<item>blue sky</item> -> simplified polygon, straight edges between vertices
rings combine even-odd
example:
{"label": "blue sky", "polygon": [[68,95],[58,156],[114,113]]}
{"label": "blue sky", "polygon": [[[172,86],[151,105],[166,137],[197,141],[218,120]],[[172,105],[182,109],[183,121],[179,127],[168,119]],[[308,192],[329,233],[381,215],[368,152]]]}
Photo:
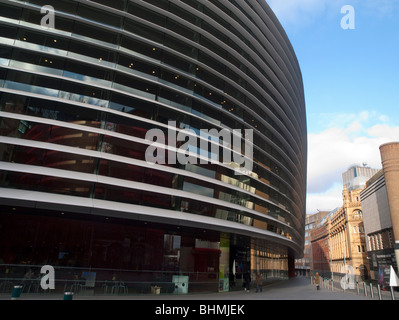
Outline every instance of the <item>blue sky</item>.
{"label": "blue sky", "polygon": [[[399,141],[399,0],[267,0],[285,29],[297,55],[303,76],[306,101],[308,128],[308,182],[307,213],[314,213],[318,210],[330,210],[342,205],[342,174],[352,165],[365,163],[374,168],[381,168],[379,146],[385,142]],[[351,5],[354,9],[355,29],[341,29],[341,20],[346,15],[340,12],[343,5]]]}

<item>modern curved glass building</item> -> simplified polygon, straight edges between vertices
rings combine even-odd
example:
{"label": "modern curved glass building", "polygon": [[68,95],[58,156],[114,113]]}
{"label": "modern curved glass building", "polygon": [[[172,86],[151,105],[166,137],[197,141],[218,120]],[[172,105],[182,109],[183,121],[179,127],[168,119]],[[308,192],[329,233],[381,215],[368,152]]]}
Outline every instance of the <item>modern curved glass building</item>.
{"label": "modern curved glass building", "polygon": [[[107,280],[124,281],[117,284],[130,292],[150,292],[157,284],[162,292],[225,291],[240,287],[244,274],[262,272],[264,279],[287,278],[294,273],[294,259],[303,255],[307,152],[305,105],[301,72],[293,49],[281,25],[264,0],[116,0],[110,1],[35,0],[31,1],[0,1],[0,268],[5,278],[20,278],[29,267],[37,274],[41,265],[55,266],[56,288],[64,289],[69,280],[83,279],[83,286],[95,291],[107,290]],[[214,157],[232,146],[218,134],[205,139],[199,132],[213,129],[240,132],[238,154],[251,165],[237,175],[237,163]],[[153,129],[166,138],[154,155],[166,157],[168,161],[152,163],[147,160],[146,153],[154,143],[146,134]],[[191,132],[201,143],[195,145],[174,139],[183,130]],[[192,161],[171,161],[171,154],[180,147]],[[244,146],[250,145],[251,154],[244,152]]]}

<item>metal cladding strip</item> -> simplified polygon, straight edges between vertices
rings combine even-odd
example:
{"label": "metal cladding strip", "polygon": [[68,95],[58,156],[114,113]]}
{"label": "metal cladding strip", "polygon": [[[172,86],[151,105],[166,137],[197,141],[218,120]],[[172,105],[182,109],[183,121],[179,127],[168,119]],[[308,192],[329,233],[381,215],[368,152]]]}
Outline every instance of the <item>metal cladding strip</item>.
{"label": "metal cladding strip", "polygon": [[[300,126],[289,105],[295,105],[291,98],[296,97],[295,93],[289,94],[287,90],[291,88],[291,84],[286,82],[283,84],[286,76],[281,71],[279,66],[275,63],[269,52],[264,49],[260,44],[260,40],[251,35],[239,24],[235,21],[233,22],[243,35],[245,32],[245,37],[249,39],[256,40],[250,43],[257,48],[259,52],[253,52],[248,46],[242,45],[242,49],[246,51],[254,60],[257,60],[258,65],[262,66],[262,71],[269,76],[273,84],[269,88],[275,95],[279,101],[285,108],[278,108],[279,114],[289,122],[287,126],[289,128],[295,128],[295,130]],[[240,21],[246,21],[248,28],[253,24],[240,10],[229,2],[224,1],[225,5],[233,12],[242,19]],[[253,66],[249,64],[249,67],[261,77],[264,76]],[[273,68],[268,66],[263,59],[266,59],[268,64],[274,64]],[[206,0],[200,0],[205,5],[210,6],[210,2],[203,2]],[[268,42],[267,38],[263,37],[262,41],[267,44]],[[297,131],[293,136],[294,138],[299,135]],[[251,14],[250,10],[245,10],[247,14]],[[256,26],[260,28],[265,29],[265,26]],[[246,3],[243,1],[238,3],[242,5]],[[286,112],[291,113],[291,117],[287,115]],[[290,104],[286,101],[291,99]],[[213,24],[217,24],[214,20]],[[296,122],[296,126],[292,124]],[[295,142],[300,143],[300,140]],[[223,46],[227,48],[227,45]],[[277,87],[280,90],[276,90]]]}
{"label": "metal cladding strip", "polygon": [[[136,189],[144,191],[153,192],[166,195],[170,195],[185,198],[193,198],[193,193],[185,191],[158,186],[140,182],[135,182],[114,178],[92,174],[71,171],[51,168],[46,168],[38,166],[1,162],[0,160],[0,170],[5,170],[11,172],[16,172],[50,176],[60,178],[84,181],[95,183],[99,183],[132,189]],[[200,201],[217,205],[223,207],[229,208],[247,213],[262,220],[272,221],[299,236],[297,230],[279,220],[269,216],[264,215],[254,210],[235,204],[214,198],[195,194],[195,199]]]}
{"label": "metal cladding strip", "polygon": [[[13,93],[20,95],[24,95],[28,96],[45,98],[56,101],[63,102],[67,102],[71,104],[81,106],[83,107],[116,114],[122,114],[118,111],[114,110],[87,104],[75,101],[65,100],[61,98],[52,97],[44,96],[39,94],[17,91],[18,90],[0,88],[0,93],[1,91]],[[167,128],[167,125],[147,119],[139,117],[133,115],[123,114],[123,116],[148,123],[152,123],[154,125]],[[131,136],[127,136],[122,134],[117,135],[117,134],[110,131],[102,131],[108,135],[115,136],[121,138],[134,140],[135,138]],[[26,117],[21,118],[30,121],[44,123],[48,123],[44,118]],[[14,118],[20,118],[22,116],[11,113],[5,113],[1,112],[5,117]],[[85,131],[93,131],[92,127],[83,126],[75,125],[81,128]],[[260,165],[276,178],[281,179],[279,176],[277,176],[272,172],[261,164],[257,163]],[[279,190],[275,189],[276,193],[277,192],[288,199],[287,195],[283,194]],[[63,127],[67,126],[62,121],[56,124]],[[283,168],[285,167],[276,160],[273,160]],[[292,192],[293,190],[290,185],[287,185]],[[253,147],[259,149],[258,145]],[[140,144],[143,141],[139,139]],[[284,183],[287,183],[283,180],[280,180]],[[231,168],[225,165],[227,168],[231,169]],[[201,136],[200,139],[204,139]],[[219,163],[218,165],[224,165]]]}
{"label": "metal cladding strip", "polygon": [[[64,99],[56,97],[52,97],[28,92],[23,92],[16,90],[5,88],[0,88],[0,92],[8,92],[20,95],[24,95],[62,102],[67,102],[71,104],[108,113],[121,114],[126,117],[154,125],[154,126],[168,128],[167,125],[148,119],[132,115],[122,113],[118,111],[84,103]],[[123,139],[134,140],[140,143],[147,143],[149,142],[132,136],[127,136],[123,134],[119,134],[101,129],[102,131],[92,131],[96,128],[85,126],[75,125],[77,129],[81,127],[81,130],[114,136]],[[0,111],[3,116],[16,119],[25,119],[26,121],[30,121],[51,124],[45,120],[47,118],[38,118],[30,116],[23,116],[18,114],[8,113]],[[288,188],[294,191],[290,185],[261,164],[257,163],[282,182],[286,184]],[[58,121],[54,123],[60,126],[68,127],[70,126],[61,121]],[[285,168],[279,161],[271,157],[275,163],[279,165],[281,168]],[[261,151],[266,154],[259,146],[254,145],[253,147]],[[286,198],[287,196],[276,189],[276,191]],[[231,167],[220,163],[217,165],[223,165],[231,170]],[[200,140],[204,139],[203,137],[199,137]],[[291,175],[290,171],[286,172]],[[223,148],[225,146],[219,145]],[[55,119],[50,121],[56,121]],[[290,201],[294,201],[291,198]],[[213,140],[211,143],[214,144]]]}
{"label": "metal cladding strip", "polygon": [[[298,131],[296,135],[297,136],[299,137],[297,143],[299,143],[299,147],[303,150],[306,146],[306,142],[307,141],[303,141],[303,134],[305,130],[306,132],[306,124],[305,117],[302,117],[302,121],[300,122],[296,122],[298,126],[293,126],[296,130],[298,127]],[[266,31],[267,37],[267,38],[262,39],[265,41],[269,41],[266,39],[273,37],[273,36],[270,31],[263,27],[262,31]],[[296,106],[300,105],[304,110],[304,101],[303,96],[298,98],[303,98],[294,106]],[[291,121],[297,121],[297,117],[292,114],[291,113],[291,117],[289,117]],[[273,84],[279,85],[280,80],[276,80]],[[245,6],[245,2],[238,2],[240,5]],[[285,74],[289,72],[288,71],[285,66],[284,70]],[[302,161],[301,163],[302,169],[305,165]],[[245,20],[246,17],[243,14],[242,16]],[[286,97],[290,97],[290,95],[283,95]],[[295,57],[295,53],[292,51],[293,56]],[[287,109],[291,112],[292,112],[291,108]],[[297,97],[297,94],[292,96]],[[303,91],[303,86],[301,86],[301,87]],[[305,140],[306,140],[306,134],[305,136]],[[273,90],[273,87],[270,88]],[[269,62],[273,62],[272,60]],[[288,105],[285,106],[288,107]]]}
{"label": "metal cladding strip", "polygon": [[[111,154],[103,152],[67,146],[44,142],[20,139],[0,136],[0,143],[10,144],[35,148],[40,148],[49,150],[69,153],[88,156],[100,159],[104,159],[139,166],[145,168],[149,168],[165,172],[189,177],[230,189],[255,198],[275,207],[287,213],[294,221],[296,225],[300,221],[294,215],[283,207],[272,201],[264,198],[239,187],[221,181],[188,171],[176,168],[155,164],[150,164],[145,161]],[[271,217],[267,217],[271,220],[278,221]],[[273,187],[266,184],[264,185],[273,189]],[[257,215],[263,217],[262,213]]]}
{"label": "metal cladding strip", "polygon": [[[163,32],[171,34],[178,39],[180,39],[182,42],[189,43],[193,46],[198,46],[204,51],[208,51],[210,55],[214,53],[208,50],[210,49],[201,46],[197,43],[189,40],[185,38],[180,35],[174,33],[168,29],[159,27],[160,26],[155,25],[148,21],[136,17],[135,16],[135,20],[139,20],[143,23],[156,29],[162,29]],[[157,42],[156,46],[164,50],[173,51],[173,49],[168,48],[161,44]],[[281,143],[286,144],[286,139],[279,135],[278,133],[277,136],[281,142]],[[121,12],[119,13],[128,18],[134,17],[130,14],[125,12]],[[99,23],[96,25],[101,28],[110,28],[109,26]],[[119,33],[127,33],[126,31],[117,29],[118,28],[110,27]],[[280,122],[271,111],[268,115],[272,118],[275,118],[275,121]],[[293,157],[296,157],[298,153],[294,149],[291,153]],[[88,20],[77,16],[73,16],[73,19],[77,19],[81,20]],[[105,6],[104,9],[108,11],[111,10],[116,10]],[[245,77],[247,76],[238,69],[237,70],[242,73],[241,76]],[[146,41],[153,45],[154,45],[154,41]],[[139,37],[138,37],[136,38],[140,38],[140,42],[145,40]],[[294,170],[296,169],[295,165],[291,166]],[[93,21],[89,22],[93,24],[97,24]],[[208,33],[207,33],[208,37],[213,37]],[[287,158],[288,161],[291,161],[291,158]],[[251,81],[252,79],[248,78],[247,80]],[[269,88],[273,89],[273,85]],[[228,62],[224,61],[225,65]],[[97,4],[96,4],[96,6],[102,6]],[[253,83],[257,86],[256,82]],[[289,131],[286,132],[290,135]],[[168,16],[172,16],[169,13]],[[285,126],[282,127],[285,128]]]}
{"label": "metal cladding strip", "polygon": [[[125,31],[115,27],[110,26],[91,20],[86,19],[75,15],[59,12],[57,10],[57,14],[61,14],[66,16],[75,20],[82,21],[92,24],[104,29],[111,30],[118,33],[125,33]],[[102,5],[89,1],[85,1],[81,0],[80,2],[84,3],[87,5],[99,8],[108,12],[113,12],[127,17],[132,16],[131,14],[109,7]],[[18,6],[36,9],[36,10],[40,10],[40,7],[32,4],[27,3],[23,3],[17,2]],[[183,38],[183,42],[190,42],[187,38]],[[162,44],[158,44],[159,47],[166,49]],[[165,28],[165,32],[171,33],[171,31]],[[153,41],[146,40],[149,42],[153,45]],[[146,20],[147,24],[152,24]],[[269,88],[273,89],[273,85]],[[272,118],[275,115],[271,114]],[[140,39],[144,41],[146,39]],[[206,49],[203,46],[202,49]]]}
{"label": "metal cladding strip", "polygon": [[[66,126],[62,123],[59,125],[64,126]],[[113,133],[110,135],[115,135]],[[293,217],[297,218],[295,216],[295,215]],[[293,203],[294,205],[296,204],[294,203]],[[284,193],[283,195],[285,196]],[[12,113],[11,115],[13,115]],[[284,208],[283,210],[285,210]],[[86,106],[87,106],[87,105],[86,104]],[[90,128],[90,127],[89,126],[89,128]],[[85,129],[86,129],[86,128],[85,127]],[[90,131],[90,130],[89,129],[89,131]],[[278,190],[278,192],[279,192],[279,191]]]}
{"label": "metal cladding strip", "polygon": [[[291,116],[289,118],[296,123],[297,135],[300,137],[302,133],[306,131],[306,117],[296,107],[301,106],[304,110],[305,106],[304,96],[299,92],[303,90],[303,85],[300,81],[299,87],[294,85],[292,75],[292,66],[290,61],[279,61],[278,65],[272,58],[270,63],[275,65],[276,71],[276,75],[281,83],[276,83],[282,93],[280,94],[288,101],[286,106]],[[267,27],[262,28],[258,25],[265,25],[265,24],[258,15],[260,13],[252,10],[248,10],[248,14],[250,14],[252,19],[257,22],[259,29],[253,30],[255,32],[259,30],[263,33],[263,38],[261,35],[260,38],[262,43],[270,43],[268,38],[273,38],[274,36]],[[277,60],[281,60],[280,56],[277,52],[275,48],[271,45],[273,53],[272,57]],[[248,2],[242,1],[243,2],[238,2],[241,6],[249,8]],[[298,138],[297,142],[301,147],[304,139]],[[291,56],[295,57],[295,53],[293,50]],[[295,93],[293,90],[295,87]]]}
{"label": "metal cladding strip", "polygon": [[[267,98],[269,103],[279,112],[280,116],[284,117],[286,121],[291,122],[276,102],[270,97],[268,93],[263,90],[255,80],[249,77],[241,70],[226,60],[221,59],[221,57],[215,53],[195,42],[192,42],[191,45],[200,49],[216,59],[231,69],[232,69],[255,88],[261,93],[263,97]],[[232,84],[234,86],[241,91],[246,91],[246,95],[252,98],[252,100],[257,101],[258,106],[263,107],[264,110],[276,124],[281,124],[278,129],[284,130],[288,135],[285,139],[279,134],[276,135],[279,139],[281,143],[289,147],[292,156],[296,158],[297,154],[296,145],[295,137],[299,134],[292,134],[288,128],[296,128],[296,126],[292,125],[287,126],[277,118],[275,114],[268,108],[265,109],[263,104],[254,96],[241,86]],[[256,68],[245,59],[242,59],[242,63],[247,65],[253,72],[257,73],[258,77],[263,80],[263,82],[269,84],[268,89],[273,91],[274,87],[270,81],[265,78],[263,73]],[[208,40],[213,39],[214,44],[232,53],[236,52],[226,45],[220,42],[220,40],[202,29],[199,29],[202,35],[206,35]],[[183,3],[179,3],[179,6],[184,7],[186,10],[194,12],[198,15],[200,15],[211,24],[211,20],[200,12],[196,12],[190,7]],[[174,35],[185,42],[191,42],[183,37],[178,35]],[[244,105],[243,108],[248,112],[253,111]],[[233,80],[230,79],[224,79],[229,82]],[[165,32],[171,32],[167,29],[164,29]],[[287,137],[291,143],[288,145]],[[212,71],[215,75],[219,73]],[[193,29],[199,27],[193,26]],[[295,170],[296,166],[292,166]]]}
{"label": "metal cladding strip", "polygon": [[277,50],[277,54],[281,57],[286,61],[288,65],[292,66],[291,70],[293,71],[296,77],[295,81],[297,82],[298,86],[298,93],[302,98],[304,100],[303,84],[302,75],[298,61],[293,47],[288,38],[285,31],[278,20],[276,16],[272,10],[266,2],[262,0],[248,0],[254,7],[256,12],[266,25],[271,32],[271,36],[269,39],[273,46]]}
{"label": "metal cladding strip", "polygon": [[[198,159],[207,161],[211,160],[207,157],[205,157],[196,153],[188,152],[185,150],[180,150],[180,148],[173,147],[168,145],[158,144],[148,140],[104,129],[98,128],[77,124],[60,121],[46,118],[42,118],[31,116],[0,111],[0,116],[7,118],[22,120],[39,123],[57,126],[79,130],[87,132],[110,136],[129,141],[133,141],[147,146],[151,145],[159,147],[165,147],[165,150],[170,150],[177,153],[187,154]],[[222,166],[231,170],[234,170],[234,168],[224,163],[218,162],[217,165]],[[230,150],[229,147],[217,144],[220,146]],[[203,137],[193,136],[200,139],[206,139]],[[246,157],[245,155],[246,160],[250,160]],[[234,152],[238,153],[233,150],[230,151]],[[2,90],[0,87],[0,93]],[[180,131],[183,129],[177,129]],[[275,191],[279,192],[278,190]]]}
{"label": "metal cladding strip", "polygon": [[[282,149],[278,147],[272,142],[268,143],[272,145],[273,145],[274,149],[277,150],[281,155],[285,154],[284,159],[289,162],[292,169],[294,170],[298,170],[297,166],[293,163],[291,158],[289,158]],[[286,144],[286,139],[277,132],[275,130],[273,127],[269,127],[269,128],[279,139],[284,144]],[[279,164],[280,166],[288,175],[292,175],[291,171],[287,170],[283,165]],[[289,149],[294,157],[297,157],[299,153],[295,152],[289,148]],[[269,126],[267,122],[262,119],[260,119],[264,125]],[[108,66],[100,65],[101,68],[105,68]],[[250,110],[244,107],[248,112],[252,112],[252,110]],[[268,114],[272,117],[274,117],[273,113]],[[296,179],[293,175],[292,178],[294,182]],[[263,136],[266,140],[270,140],[267,137]],[[103,25],[99,24],[97,24],[101,27],[103,27]],[[300,173],[299,171],[299,176],[304,176]],[[157,82],[158,86],[161,83]],[[99,66],[97,63],[95,67]],[[151,100],[149,101],[153,101],[157,102],[155,100]],[[69,56],[66,58],[71,59]],[[164,46],[163,49],[167,49]],[[89,64],[91,63],[87,62],[85,63]],[[132,76],[132,73],[128,75]],[[115,90],[113,87],[111,90]],[[186,94],[183,91],[182,94]],[[140,98],[144,98],[142,97],[140,96]],[[282,182],[286,183],[285,181]],[[117,71],[120,72],[120,70]]]}
{"label": "metal cladding strip", "polygon": [[[296,165],[292,161],[292,159],[287,156],[283,150],[279,147],[271,140],[260,132],[254,129],[260,135],[262,135],[262,138],[268,141],[270,145],[282,155],[284,155],[284,159],[289,163],[292,169],[297,170]],[[284,142],[287,142],[280,134],[263,119],[259,119],[268,129],[272,131],[274,135]],[[200,118],[200,117],[189,113],[183,110],[174,108],[171,106],[160,102],[153,99],[148,99],[150,102],[162,105],[180,112],[189,114],[195,117]],[[86,82],[75,79],[68,78],[68,77],[51,74],[47,74],[43,73],[48,76],[60,79],[64,79],[68,81],[72,81],[78,83],[86,84]],[[120,90],[106,86],[102,86],[97,83],[90,83],[95,87],[117,92],[124,94],[129,94]],[[127,75],[140,78],[140,76],[136,74],[128,73],[118,69],[117,71],[127,74]],[[69,56],[71,55],[66,56],[61,54],[60,56],[72,60],[79,61],[79,59]],[[172,88],[166,84],[163,84],[157,80],[155,82],[157,85],[164,86],[169,89]],[[147,100],[146,96],[138,95],[134,95],[130,93],[131,96],[142,99]],[[291,171],[287,170],[284,165],[279,165],[285,170],[287,174],[291,175]],[[107,66],[101,65],[96,63],[93,65],[103,68],[107,68]],[[154,82],[154,79],[148,79],[146,74],[144,79],[150,82]],[[239,121],[246,125],[249,125],[241,119],[236,119],[236,121]],[[46,52],[46,54],[54,55],[58,55],[60,53],[55,54],[50,52]],[[179,91],[179,94],[185,95],[186,92]],[[32,48],[26,47],[26,44],[24,49],[35,50]],[[32,73],[38,74],[42,74],[38,71],[32,72]],[[94,64],[91,62],[87,62],[86,60],[86,64]],[[20,69],[21,71],[26,72],[28,70]],[[0,67],[6,68],[8,68],[5,65]],[[195,100],[198,97],[192,96]],[[202,102],[209,103],[206,101],[200,100]],[[216,106],[210,105],[213,109]],[[249,112],[253,111],[245,108]],[[295,180],[294,175],[291,179]],[[261,151],[263,150],[255,146],[257,148]],[[13,69],[18,70],[18,67]],[[176,90],[176,87],[171,89]],[[219,110],[223,112],[226,110]],[[255,116],[257,115],[254,113],[252,114]],[[292,153],[296,156],[298,154]],[[278,161],[274,159],[275,163]],[[0,90],[4,90],[1,87]],[[270,158],[270,155],[266,155]],[[112,70],[115,68],[111,68]]]}
{"label": "metal cladding strip", "polygon": [[[196,26],[192,26],[193,29],[197,28],[202,35],[205,36],[217,46],[221,47],[227,51],[234,54],[237,59],[241,58],[240,60],[243,64],[248,66],[253,71],[257,73],[259,78],[264,80],[265,83],[269,81],[263,77],[266,73],[269,77],[274,78],[276,82],[279,82],[270,68],[265,63],[262,59],[260,61],[259,53],[254,52],[246,45],[230,30],[226,29],[215,21],[200,12],[195,13],[200,16],[210,24],[223,31],[225,35],[234,40],[235,44],[240,46],[242,50],[249,54],[253,59],[258,59],[263,68],[264,74],[263,74],[256,68],[249,63],[247,59],[243,58],[230,47],[226,44],[222,43],[219,39]],[[236,30],[242,34],[245,34],[246,38],[256,40],[251,44],[258,45],[258,39],[254,39],[246,30],[243,30],[242,26],[238,22],[230,20],[226,21],[235,26]],[[209,7],[214,12],[220,14],[220,9],[216,7],[210,2],[206,0],[199,0],[203,5]],[[175,4],[189,11],[191,7],[181,2],[175,2]],[[269,52],[265,51],[261,55],[269,56]],[[230,64],[227,60],[222,62],[226,65]],[[290,121],[296,121],[296,117],[292,117]],[[275,87],[271,86],[268,88],[273,91]],[[229,9],[235,8],[234,6],[230,5]],[[280,86],[280,89],[286,90],[286,88]],[[174,16],[168,13],[168,17],[172,17]],[[239,72],[241,70],[235,69]],[[291,96],[284,95],[291,98]],[[266,95],[268,93],[262,93]]]}
{"label": "metal cladding strip", "polygon": [[112,202],[111,201],[85,198],[56,194],[50,194],[41,192],[0,188],[0,203],[7,205],[14,204],[11,200],[22,200],[30,206],[44,209],[61,210],[69,210],[89,214],[145,221],[150,221],[162,223],[172,224],[176,226],[185,226],[227,232],[249,236],[253,238],[258,238],[285,245],[293,249],[299,255],[302,249],[297,242],[272,232],[254,227],[216,218],[198,215],[180,211],[149,207],[138,205]]}
{"label": "metal cladding strip", "polygon": [[[149,141],[111,131],[75,124],[66,123],[61,121],[43,118],[39,118],[17,114],[2,112],[0,114],[7,118],[20,119],[27,121],[36,122],[63,127],[100,134],[109,135],[129,141],[134,141],[143,144],[150,145]],[[284,208],[273,202],[250,193],[249,194],[265,202],[278,207],[289,214],[293,217],[296,217]],[[81,153],[83,149],[75,148],[51,144],[47,144],[52,148],[69,148],[71,153]],[[21,139],[18,139],[6,137],[1,137],[0,141],[15,141],[16,144],[20,144]],[[293,202],[288,197],[272,186],[259,181],[265,186],[272,189],[287,198],[288,201]],[[167,171],[172,169],[165,166],[155,165],[160,170]],[[218,166],[222,166],[228,169],[232,170],[234,169],[226,164],[221,163],[217,163]],[[207,158],[191,153],[191,155],[199,159],[210,160]],[[181,151],[167,145],[167,150],[181,152]],[[28,142],[31,140],[24,140],[22,139],[24,146],[36,142]],[[192,173],[186,173],[188,172],[180,169],[180,174],[185,175],[192,175]],[[132,161],[139,161],[139,163],[143,163],[143,161],[137,160],[130,158],[120,157]],[[209,179],[198,174],[198,179],[205,180]],[[227,184],[226,187],[233,189],[236,187]],[[212,179],[211,183],[217,184],[220,183]],[[246,193],[243,189],[236,189],[238,191]],[[107,155],[108,157],[111,155],[102,152],[101,155]],[[97,151],[90,151],[91,153],[95,153]],[[42,144],[46,144],[43,141]],[[89,152],[87,149],[85,152]]]}
{"label": "metal cladding strip", "polygon": [[[190,42],[191,45],[209,53],[209,55],[214,55],[219,61],[223,62],[227,67],[231,64],[226,61],[220,60],[220,57],[216,55],[208,49],[202,46],[195,42],[189,40],[179,35],[175,34],[174,36],[179,39],[183,42]],[[196,11],[187,5],[181,2],[176,2],[175,4],[185,8],[185,9],[189,11],[194,12],[199,15],[202,15],[202,13]],[[158,27],[158,29],[162,29],[165,33],[171,33],[170,30],[157,26],[155,26],[150,22],[143,20],[146,25],[154,27]],[[247,81],[253,82],[255,86],[258,86],[256,82],[254,82],[238,69],[235,70],[240,73],[242,77],[247,79]],[[208,40],[214,38],[214,37],[207,32],[203,30],[199,29],[202,34],[207,36]],[[270,112],[269,116],[275,120],[275,122],[280,123],[280,120],[277,119],[274,114]],[[284,144],[286,144],[286,138],[284,138],[278,134],[275,136],[279,137],[280,141]],[[298,151],[292,150],[291,153],[293,157],[298,157]],[[215,37],[214,44],[221,46],[220,42]],[[293,171],[298,169],[293,163],[292,167]],[[302,168],[301,172],[305,166],[303,165],[302,161],[300,161]],[[172,14],[167,13],[168,17],[172,17]],[[194,29],[199,27],[192,25],[193,30]],[[244,107],[248,112],[252,111],[245,107]],[[293,161],[289,158],[287,158],[288,162]],[[292,134],[288,131],[285,131],[290,135]],[[269,87],[273,90],[273,85]],[[296,140],[292,137],[292,142]],[[302,177],[303,177],[303,173],[299,173]],[[208,17],[204,16],[202,17],[205,19]],[[252,96],[251,94],[247,93],[247,95]],[[258,88],[262,91],[264,90]],[[295,117],[292,119],[296,119]],[[279,152],[281,153],[281,149]],[[285,128],[285,126],[282,127]]]}

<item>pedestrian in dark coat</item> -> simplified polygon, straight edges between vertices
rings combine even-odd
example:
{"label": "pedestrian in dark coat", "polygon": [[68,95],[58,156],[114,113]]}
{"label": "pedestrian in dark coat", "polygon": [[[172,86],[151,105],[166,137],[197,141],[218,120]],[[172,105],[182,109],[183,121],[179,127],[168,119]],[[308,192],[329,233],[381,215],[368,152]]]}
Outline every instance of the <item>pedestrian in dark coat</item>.
{"label": "pedestrian in dark coat", "polygon": [[246,272],[244,275],[244,287],[246,292],[249,292],[250,290],[251,279],[250,272]]}

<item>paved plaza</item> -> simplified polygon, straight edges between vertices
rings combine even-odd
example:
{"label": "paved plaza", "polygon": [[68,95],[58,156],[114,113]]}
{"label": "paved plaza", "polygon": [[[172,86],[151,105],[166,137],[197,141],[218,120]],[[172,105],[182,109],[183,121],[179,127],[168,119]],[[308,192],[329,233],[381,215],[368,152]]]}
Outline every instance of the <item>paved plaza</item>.
{"label": "paved plaza", "polygon": [[[280,281],[268,284],[264,286],[262,292],[256,292],[255,288],[251,288],[249,292],[242,290],[225,293],[211,293],[178,295],[136,295],[132,294],[116,295],[91,295],[77,294],[73,295],[73,300],[159,300],[174,301],[185,300],[227,300],[231,301],[246,300],[341,300],[379,300],[376,288],[374,288],[374,295],[372,298],[369,288],[366,297],[362,286],[359,291],[355,290],[349,290],[343,291],[337,283],[333,290],[325,287],[317,291],[315,286],[311,285],[309,277],[298,277],[285,281]],[[25,294],[23,293],[18,300],[63,300],[63,295],[57,294]],[[392,300],[390,292],[382,292],[382,300]],[[0,300],[11,300],[11,292],[10,295],[4,294],[0,295]],[[395,299],[399,299],[397,295]]]}

